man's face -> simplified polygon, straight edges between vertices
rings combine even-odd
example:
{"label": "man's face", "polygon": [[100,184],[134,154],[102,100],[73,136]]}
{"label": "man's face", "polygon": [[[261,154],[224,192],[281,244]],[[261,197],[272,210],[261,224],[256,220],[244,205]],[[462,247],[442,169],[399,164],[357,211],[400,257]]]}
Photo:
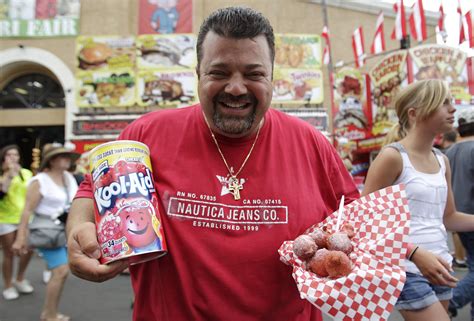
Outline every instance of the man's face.
{"label": "man's face", "polygon": [[265,37],[261,35],[251,39],[236,39],[222,37],[210,31],[206,36],[202,45],[203,53],[200,67],[197,71],[199,77],[198,90],[200,101],[204,112],[213,130],[228,137],[244,137],[254,132],[270,105],[272,97],[272,67],[269,48]]}

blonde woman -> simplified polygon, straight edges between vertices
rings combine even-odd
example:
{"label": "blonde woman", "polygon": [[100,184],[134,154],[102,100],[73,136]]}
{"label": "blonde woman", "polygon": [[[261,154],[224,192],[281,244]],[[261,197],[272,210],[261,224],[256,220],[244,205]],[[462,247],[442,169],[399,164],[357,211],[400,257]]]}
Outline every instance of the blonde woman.
{"label": "blonde woman", "polygon": [[365,195],[382,188],[399,183],[405,183],[411,217],[409,241],[413,244],[406,262],[407,280],[396,306],[406,321],[428,320],[433,321],[450,321],[447,312],[448,303],[452,295],[452,287],[456,286],[457,279],[451,275],[451,257],[448,250],[446,228],[455,231],[474,231],[474,216],[456,212],[451,186],[451,174],[448,158],[432,147],[435,137],[439,134],[451,131],[453,127],[455,109],[446,83],[442,80],[430,79],[411,84],[400,92],[395,102],[395,107],[400,123],[393,128],[389,136],[397,142],[385,146],[370,167],[362,194]]}
{"label": "blonde woman", "polygon": [[[28,226],[31,216],[35,216],[29,227],[35,224],[35,219],[45,220],[57,221],[54,219],[66,209],[72,200],[77,190],[77,184],[73,176],[68,171],[72,163],[80,156],[58,144],[48,144],[43,148],[42,159],[38,174],[32,178],[27,190],[26,201],[16,239],[13,245],[14,252],[21,255],[28,250]],[[46,295],[41,315],[41,321],[69,321],[70,317],[58,313],[58,306],[63,287],[69,272],[67,257],[67,250],[65,244],[52,248],[38,248],[49,269],[53,273],[46,287]],[[64,224],[58,223],[58,228],[64,229]]]}
{"label": "blonde woman", "polygon": [[13,281],[13,277],[14,257],[12,249],[12,245],[15,239],[21,215],[25,202],[26,191],[28,182],[32,176],[32,171],[21,167],[20,162],[20,148],[16,145],[7,145],[0,150],[0,160],[1,164],[0,171],[0,244],[3,251],[2,274],[4,285],[4,289],[2,295],[5,300],[13,300],[18,298],[20,294],[26,294],[31,293],[35,290],[26,278],[25,280],[25,272],[33,252],[28,251],[18,259],[18,267],[15,281]]}

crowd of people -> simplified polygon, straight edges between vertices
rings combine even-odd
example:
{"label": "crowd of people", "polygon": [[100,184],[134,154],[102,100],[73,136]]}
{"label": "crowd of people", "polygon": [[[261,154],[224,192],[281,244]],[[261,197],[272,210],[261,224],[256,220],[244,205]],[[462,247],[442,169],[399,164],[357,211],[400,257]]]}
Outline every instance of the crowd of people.
{"label": "crowd of people", "polygon": [[[6,146],[1,150],[0,238],[3,250],[3,299],[10,300],[34,290],[24,276],[32,253],[28,235],[54,222],[59,230],[67,232],[67,244],[60,242],[51,247],[36,247],[52,273],[40,319],[50,321],[66,321],[71,319],[58,311],[58,302],[69,271],[86,280],[100,282],[111,279],[129,267],[135,298],[133,320],[226,320],[230,312],[235,320],[322,320],[321,312],[307,301],[301,299],[291,275],[291,269],[280,262],[277,251],[283,241],[293,239],[337,210],[342,196],[347,204],[360,197],[359,193],[343,162],[329,141],[308,123],[271,108],[275,42],[273,30],[267,18],[250,8],[230,7],[214,11],[201,25],[197,41],[197,65],[199,104],[185,108],[157,111],[146,114],[127,127],[118,138],[142,142],[150,148],[154,179],[159,197],[159,210],[166,235],[169,253],[161,258],[130,266],[125,259],[105,265],[99,264],[100,252],[94,220],[94,199],[90,174],[86,175],[80,187],[69,170],[79,155],[62,146],[48,145],[43,148],[41,168],[36,175],[20,167],[18,146]],[[399,183],[405,184],[411,217],[409,239],[405,263],[407,279],[396,306],[405,320],[446,321],[467,303],[474,304],[474,161],[474,108],[465,109],[458,117],[459,140],[442,152],[432,146],[436,136],[454,131],[455,112],[448,86],[443,80],[420,80],[399,91],[394,103],[399,122],[388,136],[392,141],[384,147],[369,168],[362,195]],[[195,212],[194,218],[176,214],[179,201],[208,206],[210,202],[220,211],[248,209],[248,204],[264,204],[258,210],[276,211],[273,218],[259,217],[247,225],[237,221],[216,221],[212,228],[197,224],[196,216],[206,217],[204,212]],[[452,259],[447,242],[447,230],[457,232],[465,251],[468,273],[460,282],[453,276]],[[72,201],[66,227],[58,219]],[[15,280],[13,274],[14,253],[19,256],[19,267]],[[474,321],[474,305],[471,314]]]}
{"label": "crowd of people", "polygon": [[[33,293],[34,289],[25,277],[25,272],[33,252],[32,244],[30,238],[33,228],[38,230],[46,236],[52,228],[58,236],[63,236],[57,238],[55,243],[41,245],[34,248],[46,262],[47,271],[52,274],[46,280],[46,293],[43,308],[40,314],[40,321],[66,321],[70,318],[57,311],[61,293],[69,271],[67,257],[65,230],[65,225],[56,219],[68,208],[77,190],[76,180],[69,170],[79,155],[59,144],[47,144],[43,147],[41,164],[36,175],[20,166],[20,151],[17,145],[10,145],[3,148],[0,153],[2,164],[2,177],[1,181],[2,193],[0,201],[0,239],[2,240],[3,258],[2,272],[4,281],[3,299],[8,300],[18,299],[19,294]],[[14,253],[20,258],[16,280],[12,279]]]}

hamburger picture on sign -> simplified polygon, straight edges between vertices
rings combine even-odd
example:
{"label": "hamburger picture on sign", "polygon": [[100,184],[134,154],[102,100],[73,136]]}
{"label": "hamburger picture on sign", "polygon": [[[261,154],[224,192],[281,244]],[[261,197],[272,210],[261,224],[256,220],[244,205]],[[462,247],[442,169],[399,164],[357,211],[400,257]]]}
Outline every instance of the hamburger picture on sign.
{"label": "hamburger picture on sign", "polygon": [[76,45],[77,69],[80,70],[112,70],[122,68],[133,68],[135,65],[136,54],[135,41],[134,37],[112,37],[90,37],[82,36],[77,38]]}

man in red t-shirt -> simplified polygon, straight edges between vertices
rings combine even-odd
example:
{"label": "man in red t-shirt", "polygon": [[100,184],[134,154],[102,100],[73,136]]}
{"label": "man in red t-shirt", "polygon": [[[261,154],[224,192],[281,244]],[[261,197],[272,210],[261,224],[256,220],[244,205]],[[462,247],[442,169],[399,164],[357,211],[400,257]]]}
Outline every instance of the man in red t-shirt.
{"label": "man in red t-shirt", "polygon": [[[313,321],[322,319],[320,312],[307,301],[301,300],[289,267],[280,262],[277,250],[284,241],[293,239],[334,211],[343,194],[348,203],[359,196],[353,181],[333,148],[323,135],[305,122],[270,108],[272,93],[272,75],[275,52],[273,31],[267,19],[252,9],[235,7],[218,10],[206,19],[200,29],[197,45],[199,89],[200,104],[185,108],[153,112],[143,116],[125,129],[119,138],[143,142],[150,148],[153,173],[160,201],[159,206],[169,253],[158,259],[130,266],[133,287],[135,294],[134,320],[184,321],[235,320]],[[127,262],[117,262],[101,266],[98,261],[100,255],[94,222],[94,207],[89,176],[82,185],[71,208],[68,225],[70,267],[73,273],[88,280],[103,281],[115,276],[128,266]]]}

